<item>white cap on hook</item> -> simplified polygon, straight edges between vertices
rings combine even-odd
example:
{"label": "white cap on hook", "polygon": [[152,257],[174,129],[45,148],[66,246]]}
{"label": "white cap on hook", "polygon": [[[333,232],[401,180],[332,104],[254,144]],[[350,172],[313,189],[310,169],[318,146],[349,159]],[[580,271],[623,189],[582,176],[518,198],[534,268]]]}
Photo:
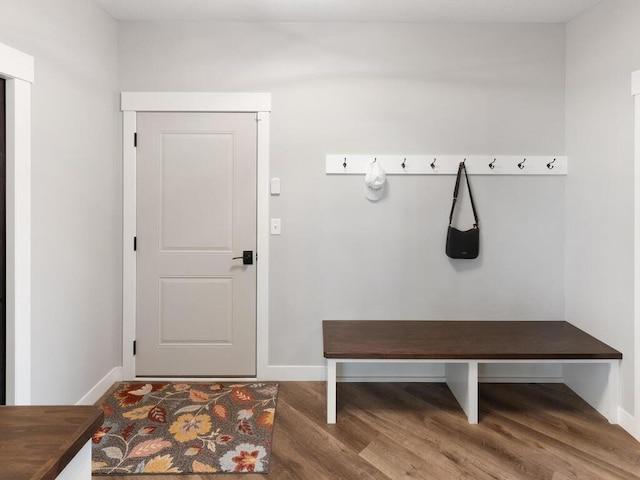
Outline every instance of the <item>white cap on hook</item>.
{"label": "white cap on hook", "polygon": [[367,199],[373,201],[379,201],[384,195],[386,180],[386,173],[375,159],[369,166],[365,175],[365,183],[364,194]]}

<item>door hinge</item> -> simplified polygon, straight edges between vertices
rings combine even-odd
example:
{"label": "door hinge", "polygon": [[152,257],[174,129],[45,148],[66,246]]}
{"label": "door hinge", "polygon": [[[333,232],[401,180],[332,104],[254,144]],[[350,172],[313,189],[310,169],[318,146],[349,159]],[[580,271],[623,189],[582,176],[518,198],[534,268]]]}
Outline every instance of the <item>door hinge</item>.
{"label": "door hinge", "polygon": [[136,342],[134,339],[133,344],[133,354],[135,357],[136,353]]}
{"label": "door hinge", "polygon": [[136,251],[137,251],[137,236],[134,236],[133,241],[133,250]]}
{"label": "door hinge", "polygon": [[134,135],[134,147],[137,147],[137,132],[135,132]]}

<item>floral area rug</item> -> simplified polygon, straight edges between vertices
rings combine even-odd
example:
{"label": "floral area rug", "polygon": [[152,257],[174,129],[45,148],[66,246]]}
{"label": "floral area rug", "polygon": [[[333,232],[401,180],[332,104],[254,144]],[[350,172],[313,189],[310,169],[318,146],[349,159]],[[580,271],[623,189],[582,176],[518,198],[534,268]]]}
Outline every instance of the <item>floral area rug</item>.
{"label": "floral area rug", "polygon": [[117,385],[115,391],[102,406],[105,414],[104,425],[92,436],[92,474],[99,475],[156,474],[235,472],[240,473],[268,472],[272,433],[279,385],[270,383],[240,384],[204,383],[123,383]]}

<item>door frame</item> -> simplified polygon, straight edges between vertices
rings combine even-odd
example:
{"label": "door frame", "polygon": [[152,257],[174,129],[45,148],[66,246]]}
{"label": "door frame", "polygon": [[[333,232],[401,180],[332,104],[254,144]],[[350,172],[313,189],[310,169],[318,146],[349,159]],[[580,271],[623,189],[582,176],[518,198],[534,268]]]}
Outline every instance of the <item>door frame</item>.
{"label": "door frame", "polygon": [[11,405],[27,405],[31,403],[31,85],[34,81],[34,58],[0,42],[0,76],[6,80],[6,122],[7,126],[6,187],[6,214],[7,228],[6,263],[7,267],[6,280],[7,295],[6,302],[7,341],[6,363],[7,373],[6,404]]}
{"label": "door frame", "polygon": [[634,346],[633,350],[634,360],[634,408],[633,419],[634,423],[630,432],[634,437],[640,441],[640,70],[632,72],[632,94],[634,97],[635,120],[634,129],[634,164],[635,168],[634,189],[634,283]]}
{"label": "door frame", "polygon": [[134,137],[136,130],[136,113],[141,112],[189,112],[230,113],[247,112],[256,113],[257,125],[257,247],[258,259],[256,263],[257,285],[256,352],[256,378],[264,378],[268,368],[268,317],[269,241],[269,143],[271,93],[127,92],[121,92],[121,110],[123,114],[123,244],[123,295],[122,374],[124,381],[145,378],[136,376],[133,348],[136,332],[136,259],[132,241],[136,234],[136,149],[134,145]]}

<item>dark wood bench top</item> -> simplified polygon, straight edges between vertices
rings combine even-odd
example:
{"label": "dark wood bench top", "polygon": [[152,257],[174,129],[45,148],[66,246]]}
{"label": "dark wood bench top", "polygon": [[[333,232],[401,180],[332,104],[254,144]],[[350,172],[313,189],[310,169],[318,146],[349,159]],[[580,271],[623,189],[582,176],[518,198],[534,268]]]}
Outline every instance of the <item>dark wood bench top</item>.
{"label": "dark wood bench top", "polygon": [[0,406],[0,479],[15,480],[54,480],[101,426],[104,416],[100,408],[92,406]]}
{"label": "dark wood bench top", "polygon": [[324,320],[323,325],[324,357],[329,358],[356,359],[491,359],[497,360],[588,359],[622,359],[621,353],[565,321],[412,321]]}

